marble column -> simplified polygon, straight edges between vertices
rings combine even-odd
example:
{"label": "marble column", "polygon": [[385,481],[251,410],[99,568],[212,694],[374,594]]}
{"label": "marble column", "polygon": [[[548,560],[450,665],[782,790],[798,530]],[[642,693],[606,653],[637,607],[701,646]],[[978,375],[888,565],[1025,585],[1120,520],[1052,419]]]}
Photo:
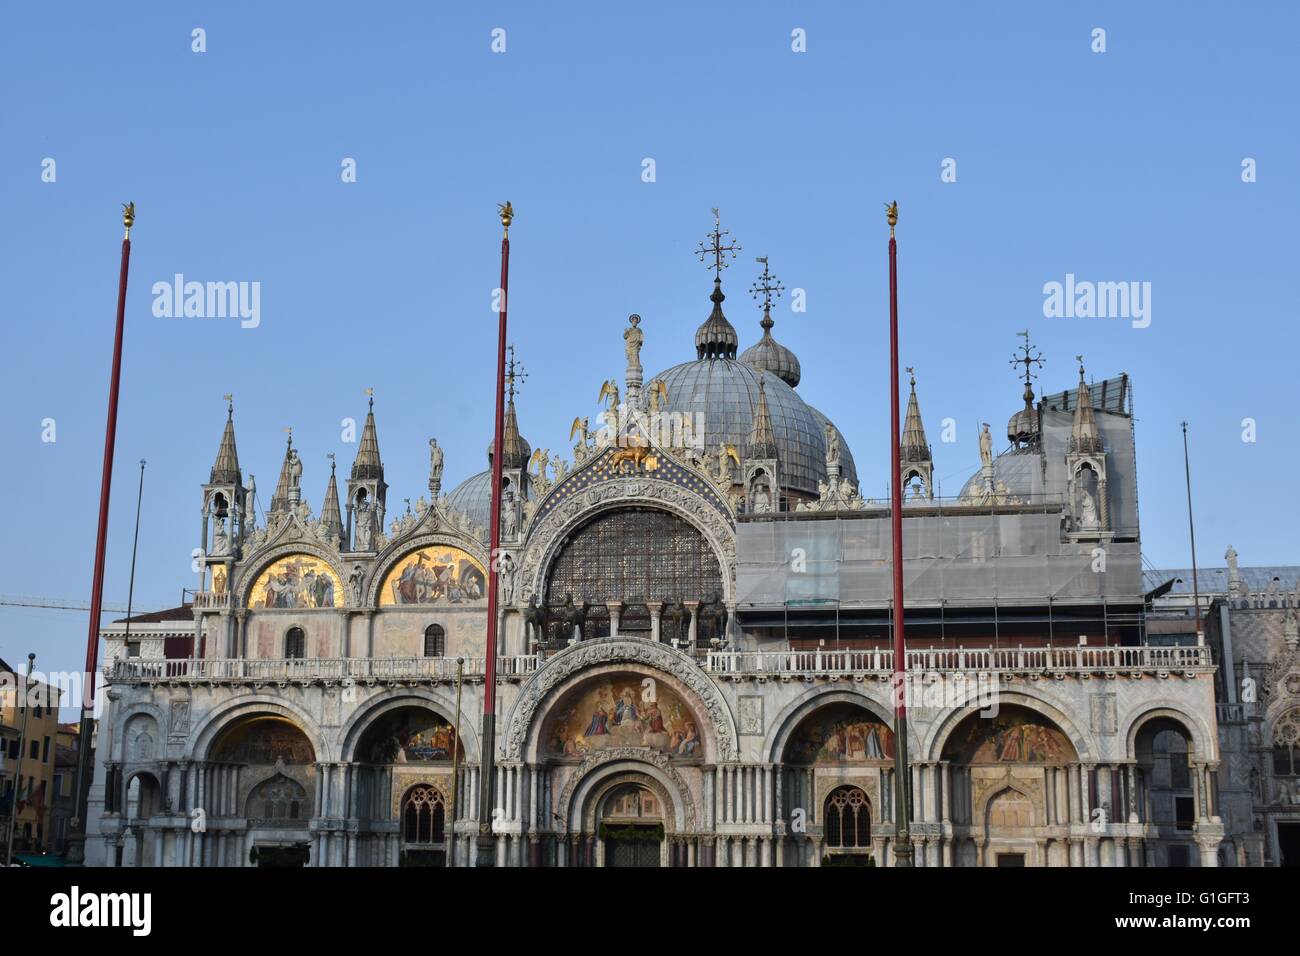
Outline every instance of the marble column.
{"label": "marble column", "polygon": [[657,643],[661,641],[661,631],[660,618],[663,607],[663,602],[654,601],[645,603],[651,619],[651,640]]}
{"label": "marble column", "polygon": [[610,623],[610,638],[617,638],[619,635],[619,627],[621,612],[623,608],[623,602],[617,601],[606,602]]}

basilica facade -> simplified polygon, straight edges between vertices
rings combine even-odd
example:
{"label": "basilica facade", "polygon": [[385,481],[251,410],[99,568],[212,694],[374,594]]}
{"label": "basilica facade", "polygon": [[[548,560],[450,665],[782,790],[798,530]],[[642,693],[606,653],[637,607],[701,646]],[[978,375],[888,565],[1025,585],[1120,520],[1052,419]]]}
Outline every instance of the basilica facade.
{"label": "basilica facade", "polygon": [[[759,341],[744,351],[726,314],[719,267],[707,319],[696,329],[693,357],[656,375],[643,374],[639,317],[622,329],[625,377],[599,384],[600,413],[572,421],[569,455],[532,448],[520,433],[511,385],[502,452],[498,647],[487,648],[491,468],[444,491],[442,449],[431,440],[427,497],[403,511],[391,509],[373,400],[347,478],[330,473],[318,513],[302,494],[303,467],[291,438],[266,512],[239,465],[232,408],[199,500],[203,585],[190,604],[105,627],[107,699],[90,802],[87,863],[111,866],[473,866],[482,823],[500,866],[893,866],[902,814],[920,867],[1217,865],[1224,830],[1217,806],[1218,745],[1213,666],[1206,645],[1153,646],[1146,641],[1130,381],[1121,375],[1035,398],[1027,340],[1022,404],[1013,403],[1002,452],[984,425],[979,468],[953,498],[938,495],[915,378],[911,381],[902,446],[908,686],[892,684],[889,504],[863,495],[846,436],[799,393],[800,360],[773,337],[770,275],[761,278]],[[496,654],[498,690],[491,821],[480,821],[483,684],[488,653]],[[894,695],[908,694],[909,806],[894,800]]]}

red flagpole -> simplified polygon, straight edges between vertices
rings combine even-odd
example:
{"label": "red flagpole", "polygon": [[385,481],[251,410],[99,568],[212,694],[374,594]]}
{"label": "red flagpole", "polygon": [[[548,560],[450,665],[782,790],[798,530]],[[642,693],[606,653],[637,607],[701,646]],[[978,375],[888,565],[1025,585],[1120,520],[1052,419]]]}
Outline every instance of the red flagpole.
{"label": "red flagpole", "polygon": [[895,819],[896,823],[895,862],[896,867],[912,867],[913,851],[910,839],[910,785],[907,746],[906,677],[902,532],[902,506],[899,384],[897,278],[896,244],[894,229],[897,222],[897,202],[887,207],[890,236],[888,247],[890,292],[890,397],[891,419],[891,511],[893,598],[893,648],[894,656],[893,689],[895,697]]}
{"label": "red flagpole", "polygon": [[90,748],[93,731],[95,688],[98,662],[98,650],[111,484],[115,444],[124,328],[125,306],[131,245],[130,230],[134,222],[134,203],[127,203],[122,210],[125,234],[122,244],[114,346],[110,383],[95,556],[93,570],[81,716],[78,749],[78,765],[74,829],[79,829],[84,838],[88,791],[91,777]]}
{"label": "red flagpole", "polygon": [[499,554],[503,457],[505,368],[507,344],[507,318],[509,247],[508,230],[513,217],[512,205],[508,202],[500,207],[500,216],[504,231],[501,247],[501,267],[494,442],[493,446],[491,512],[489,538],[491,545],[489,557],[488,609],[484,695],[483,699],[479,819],[477,866],[493,866],[495,857],[492,830],[492,815],[494,807],[494,782],[498,593]]}

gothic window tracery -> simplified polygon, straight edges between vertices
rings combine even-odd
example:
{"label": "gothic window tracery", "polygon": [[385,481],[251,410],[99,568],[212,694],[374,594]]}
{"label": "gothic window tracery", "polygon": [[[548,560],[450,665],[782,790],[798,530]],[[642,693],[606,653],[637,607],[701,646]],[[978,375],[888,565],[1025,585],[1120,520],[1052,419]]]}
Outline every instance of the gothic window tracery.
{"label": "gothic window tracery", "polygon": [[403,841],[408,844],[441,844],[445,838],[445,803],[442,793],[433,787],[425,785],[417,785],[408,792],[403,802]]}
{"label": "gothic window tracery", "polygon": [[827,798],[824,809],[825,842],[828,849],[869,849],[871,844],[870,804],[864,791],[859,787],[845,786],[833,791]]}

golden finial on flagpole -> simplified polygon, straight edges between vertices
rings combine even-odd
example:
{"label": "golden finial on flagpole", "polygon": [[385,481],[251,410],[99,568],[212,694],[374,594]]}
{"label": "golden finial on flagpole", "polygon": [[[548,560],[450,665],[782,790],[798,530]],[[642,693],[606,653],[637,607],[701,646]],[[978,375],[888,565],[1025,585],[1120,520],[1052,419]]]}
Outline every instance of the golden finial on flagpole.
{"label": "golden finial on flagpole", "polygon": [[508,201],[503,204],[498,205],[499,216],[504,230],[504,234],[508,237],[508,231],[513,219],[513,209],[511,203]]}
{"label": "golden finial on flagpole", "polygon": [[896,200],[891,203],[886,203],[887,219],[890,229],[891,238],[894,238],[894,229],[898,221],[898,204]]}
{"label": "golden finial on flagpole", "polygon": [[122,204],[123,212],[123,221],[125,228],[125,238],[129,239],[130,235],[130,231],[134,223],[135,215],[135,207],[133,202]]}

